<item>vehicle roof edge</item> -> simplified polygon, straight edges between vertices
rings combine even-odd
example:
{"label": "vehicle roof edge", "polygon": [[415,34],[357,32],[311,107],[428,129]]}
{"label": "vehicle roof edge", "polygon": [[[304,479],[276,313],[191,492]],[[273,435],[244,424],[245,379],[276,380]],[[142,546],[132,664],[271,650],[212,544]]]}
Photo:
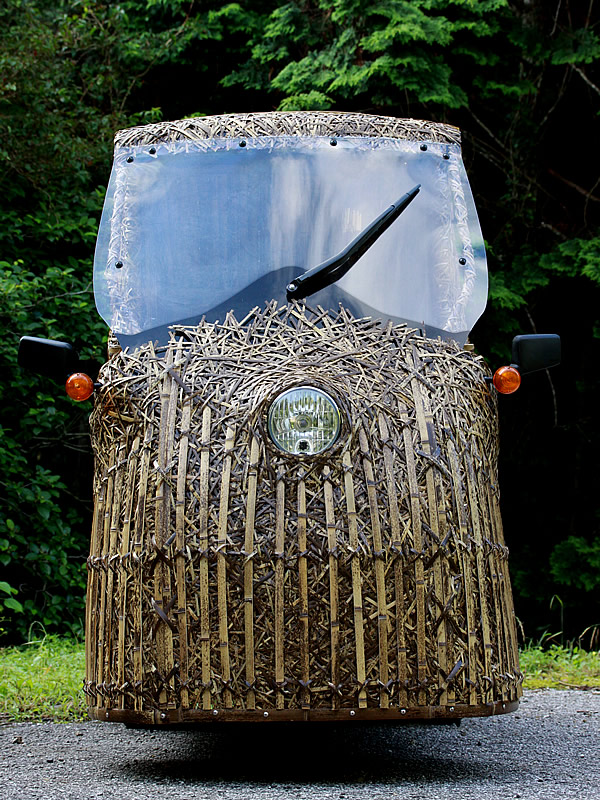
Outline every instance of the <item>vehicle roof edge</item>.
{"label": "vehicle roof edge", "polygon": [[280,112],[275,111],[216,115],[153,123],[117,131],[114,141],[115,148],[158,144],[178,141],[219,138],[274,136],[375,136],[458,145],[462,144],[460,129],[447,124],[414,119],[349,112],[325,111],[302,111]]}

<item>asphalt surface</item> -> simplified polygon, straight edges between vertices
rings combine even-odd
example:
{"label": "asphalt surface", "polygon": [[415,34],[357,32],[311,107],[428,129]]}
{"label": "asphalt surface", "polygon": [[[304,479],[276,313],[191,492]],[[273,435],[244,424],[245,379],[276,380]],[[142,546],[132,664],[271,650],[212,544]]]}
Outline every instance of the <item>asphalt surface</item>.
{"label": "asphalt surface", "polygon": [[517,712],[494,718],[464,721],[458,726],[346,725],[265,724],[232,727],[225,725],[206,731],[143,731],[126,729],[123,725],[92,722],[68,724],[14,723],[0,726],[0,799],[5,800],[91,800],[99,797],[120,800],[190,800],[194,799],[323,800],[447,800],[494,800],[512,798],[555,800],[600,798],[600,691],[529,691]]}

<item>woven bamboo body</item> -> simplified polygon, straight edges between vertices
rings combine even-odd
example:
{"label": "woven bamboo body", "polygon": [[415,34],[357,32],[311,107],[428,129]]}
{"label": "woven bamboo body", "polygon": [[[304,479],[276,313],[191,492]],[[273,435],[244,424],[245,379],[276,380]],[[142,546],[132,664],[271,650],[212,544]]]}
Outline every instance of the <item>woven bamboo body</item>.
{"label": "woven bamboo body", "polygon": [[[240,322],[231,316],[223,322],[173,330],[170,345],[155,351],[151,345],[115,356],[105,365],[91,423],[96,458],[95,509],[89,566],[86,687],[92,715],[102,719],[156,724],[229,719],[411,719],[486,715],[514,709],[521,692],[514,616],[498,499],[496,403],[481,359],[451,343],[423,338],[418,331],[295,305],[281,309],[272,305]],[[282,454],[269,440],[265,419],[270,402],[285,388],[305,384],[321,387],[338,401],[344,421],[339,442],[320,456],[301,458]]]}

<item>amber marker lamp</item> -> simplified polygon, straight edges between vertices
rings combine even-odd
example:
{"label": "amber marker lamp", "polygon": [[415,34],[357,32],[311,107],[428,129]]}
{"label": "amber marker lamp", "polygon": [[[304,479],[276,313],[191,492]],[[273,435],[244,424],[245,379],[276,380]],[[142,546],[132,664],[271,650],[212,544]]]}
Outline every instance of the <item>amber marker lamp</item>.
{"label": "amber marker lamp", "polygon": [[512,394],[521,386],[521,375],[518,369],[512,365],[499,367],[494,374],[492,382],[499,393],[503,394]]}
{"label": "amber marker lamp", "polygon": [[68,396],[75,401],[80,402],[84,401],[90,398],[94,392],[94,381],[85,373],[78,372],[70,375],[67,380],[65,385],[65,389]]}

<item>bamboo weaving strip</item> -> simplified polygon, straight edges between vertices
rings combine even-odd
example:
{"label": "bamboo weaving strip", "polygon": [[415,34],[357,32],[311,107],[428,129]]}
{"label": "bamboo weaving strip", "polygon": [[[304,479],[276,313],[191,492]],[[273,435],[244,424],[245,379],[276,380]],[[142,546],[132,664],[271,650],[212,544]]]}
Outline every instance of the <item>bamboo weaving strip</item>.
{"label": "bamboo weaving strip", "polygon": [[217,544],[218,556],[217,564],[219,631],[219,643],[222,674],[224,687],[224,704],[226,708],[232,708],[232,701],[230,684],[231,678],[231,670],[229,650],[228,616],[227,607],[227,563],[225,551],[227,544],[227,527],[232,459],[232,453],[235,437],[235,431],[234,427],[228,427],[225,442],[225,453],[221,485]]}

